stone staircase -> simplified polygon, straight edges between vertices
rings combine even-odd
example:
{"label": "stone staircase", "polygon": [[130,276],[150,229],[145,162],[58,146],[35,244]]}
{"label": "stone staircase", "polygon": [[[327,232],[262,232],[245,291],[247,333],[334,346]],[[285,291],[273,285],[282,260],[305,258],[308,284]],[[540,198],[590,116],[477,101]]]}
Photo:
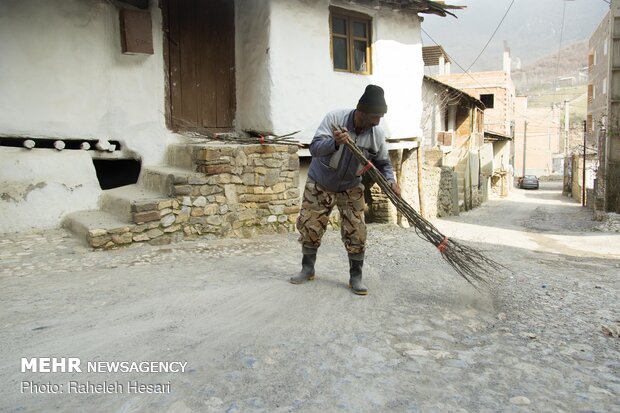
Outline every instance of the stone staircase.
{"label": "stone staircase", "polygon": [[200,142],[169,145],[167,152],[167,165],[142,167],[138,183],[104,191],[99,200],[99,209],[76,212],[66,215],[62,225],[96,249],[108,249],[139,242],[147,242],[161,245],[187,238],[193,238],[204,235],[249,237],[261,233],[287,232],[293,230],[300,203],[298,188],[299,182],[299,160],[296,146],[284,145],[244,145]]}

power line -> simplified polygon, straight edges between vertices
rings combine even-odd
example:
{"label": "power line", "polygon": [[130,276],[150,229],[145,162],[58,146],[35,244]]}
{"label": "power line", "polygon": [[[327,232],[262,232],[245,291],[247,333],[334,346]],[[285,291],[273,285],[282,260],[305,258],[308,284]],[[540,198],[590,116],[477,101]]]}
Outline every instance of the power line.
{"label": "power line", "polygon": [[[465,72],[467,71],[451,56],[444,50],[444,51],[450,60],[454,62],[459,68]],[[421,27],[421,31],[428,36],[430,40],[434,43],[439,46],[439,43],[433,39],[428,32],[427,32],[422,28]],[[472,77],[472,79],[476,80],[476,79]]]}
{"label": "power line", "polygon": [[[444,50],[445,53],[451,61],[455,63],[462,71],[463,69],[463,74],[468,76],[483,90],[490,93],[495,93],[494,91],[485,86],[481,84],[479,80],[472,75],[469,71],[467,71],[450,55]],[[439,46],[438,42],[434,40],[432,36],[421,27],[421,31],[434,43]],[[526,120],[528,119],[526,115],[520,112],[517,112],[521,117]],[[549,113],[553,110],[551,109],[548,113]]]}
{"label": "power line", "polygon": [[505,19],[508,13],[512,7],[515,1],[516,0],[512,0],[512,1],[506,11],[502,18],[493,32],[491,36],[481,51],[467,69],[466,72],[469,71],[481,56],[488,46],[500,27]]}
{"label": "power line", "polygon": [[[476,58],[466,70],[451,56],[444,50],[446,54],[460,69],[480,86],[484,91],[492,92],[491,90],[484,86],[474,77],[469,72],[469,71],[489,45],[494,36],[502,24],[513,5],[515,0],[512,1],[493,33],[481,51]],[[554,102],[557,95],[557,81],[559,70],[559,64],[565,19],[566,1],[574,1],[572,0],[564,0],[563,5],[562,25],[561,28],[560,41],[556,66],[556,75],[554,81],[555,85],[553,94],[547,94],[554,96]],[[421,30],[431,41],[437,45],[439,45],[428,32],[427,33],[422,27]],[[549,114],[553,109],[554,104],[552,101],[552,107],[549,111]],[[527,119],[527,117],[522,114],[521,115]],[[602,0],[608,3],[610,1]],[[535,100],[535,96],[531,97]],[[575,100],[576,98],[570,99]]]}
{"label": "power line", "polygon": [[[562,24],[561,22],[560,39],[558,49],[556,64],[556,70],[554,82],[554,90],[557,90],[557,84],[559,72],[559,68],[561,52],[561,49],[563,37],[563,32],[565,23],[566,1],[563,1]],[[554,101],[555,99],[555,93],[554,95]]]}

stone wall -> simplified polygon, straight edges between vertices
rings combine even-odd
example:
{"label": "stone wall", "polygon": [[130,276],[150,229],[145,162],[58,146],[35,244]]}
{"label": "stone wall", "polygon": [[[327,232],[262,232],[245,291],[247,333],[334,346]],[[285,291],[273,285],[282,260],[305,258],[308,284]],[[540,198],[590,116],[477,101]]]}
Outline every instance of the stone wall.
{"label": "stone wall", "polygon": [[458,215],[459,212],[458,207],[458,197],[456,196],[457,184],[456,174],[452,167],[445,166],[440,168],[439,191],[437,206],[437,216],[442,217],[454,215]]}
{"label": "stone wall", "polygon": [[[417,209],[419,208],[417,190],[417,162],[415,158],[415,151],[390,151],[390,157],[397,181],[401,188],[401,194],[405,200]],[[387,197],[374,182],[370,182],[368,176],[364,176],[363,182],[366,188],[365,196],[367,209],[366,218],[367,222],[382,223],[399,223],[398,212]],[[412,178],[411,174],[412,170],[415,174]],[[411,180],[414,178],[415,182]]]}
{"label": "stone wall", "polygon": [[[458,214],[458,208],[455,204],[454,194],[456,193],[456,179],[452,179],[455,174],[452,167],[441,167],[441,156],[437,156],[437,151],[426,151],[424,161],[422,176],[423,182],[422,189],[425,202],[425,218],[433,219],[434,218]],[[417,170],[418,166],[417,149],[404,151],[401,157],[391,153],[394,167],[397,172],[397,179],[401,188],[402,196],[416,211],[420,212],[420,201]],[[367,201],[368,212],[367,217],[369,222],[406,224],[406,219],[399,217],[398,213],[389,200],[381,191],[377,185],[373,185],[370,189],[371,201]]]}
{"label": "stone wall", "polygon": [[248,237],[263,233],[281,233],[293,231],[300,205],[299,188],[299,160],[296,146],[278,145],[215,145],[202,147],[194,156],[198,173],[169,176],[171,196],[158,202],[136,203],[132,204],[133,225],[114,228],[89,230],[88,238],[90,245],[96,248],[109,248],[134,242],[148,241],[155,244],[164,244],[186,238],[194,238],[202,235],[242,237]]}

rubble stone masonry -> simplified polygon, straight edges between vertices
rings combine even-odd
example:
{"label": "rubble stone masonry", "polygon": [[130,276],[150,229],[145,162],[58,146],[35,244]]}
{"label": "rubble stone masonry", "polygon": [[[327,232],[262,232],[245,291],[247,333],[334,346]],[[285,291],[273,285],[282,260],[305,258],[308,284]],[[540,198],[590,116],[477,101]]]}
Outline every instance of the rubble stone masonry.
{"label": "rubble stone masonry", "polygon": [[249,237],[262,233],[283,233],[292,231],[300,208],[299,185],[299,161],[296,145],[221,145],[203,146],[194,153],[196,173],[172,176],[170,180],[170,197],[157,202],[137,203],[131,206],[134,224],[119,228],[89,230],[88,241],[93,248],[111,248],[135,242],[147,242],[161,245],[174,241],[206,235],[216,237]]}
{"label": "rubble stone masonry", "polygon": [[[454,194],[457,190],[454,167],[440,167],[443,154],[439,151],[426,151],[422,174],[423,178],[422,190],[425,201],[425,218],[433,219],[437,217],[443,217],[458,214],[458,206],[454,201]],[[400,163],[393,157],[392,161],[398,173],[397,179],[401,188],[403,198],[417,211],[420,211],[416,150],[412,150],[405,153]],[[368,217],[369,222],[388,223],[398,223],[398,213],[389,200],[381,191],[377,185],[371,185],[370,190],[372,201],[368,206],[369,210]]]}

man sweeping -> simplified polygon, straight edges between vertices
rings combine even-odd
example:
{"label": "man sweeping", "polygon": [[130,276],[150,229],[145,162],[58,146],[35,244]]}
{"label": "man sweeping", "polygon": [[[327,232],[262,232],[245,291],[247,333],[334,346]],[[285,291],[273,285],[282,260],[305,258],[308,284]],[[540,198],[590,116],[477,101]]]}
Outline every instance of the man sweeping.
{"label": "man sweeping", "polygon": [[[350,270],[349,286],[355,294],[366,295],[368,291],[362,280],[362,272],[367,234],[364,216],[365,203],[364,198],[364,188],[361,182],[364,168],[344,143],[351,138],[391,185],[393,191],[400,196],[400,188],[396,182],[386,146],[384,130],[378,124],[387,111],[383,88],[375,85],[368,85],[354,110],[347,109],[328,112],[316,132],[310,147],[312,158],[304,191],[301,210],[297,222],[302,248],[302,268],[299,274],[290,278],[291,283],[300,284],[314,279],[317,252],[334,206],[338,207],[340,213],[341,229],[341,236],[348,254]],[[333,126],[344,128],[340,130],[334,130]]]}

